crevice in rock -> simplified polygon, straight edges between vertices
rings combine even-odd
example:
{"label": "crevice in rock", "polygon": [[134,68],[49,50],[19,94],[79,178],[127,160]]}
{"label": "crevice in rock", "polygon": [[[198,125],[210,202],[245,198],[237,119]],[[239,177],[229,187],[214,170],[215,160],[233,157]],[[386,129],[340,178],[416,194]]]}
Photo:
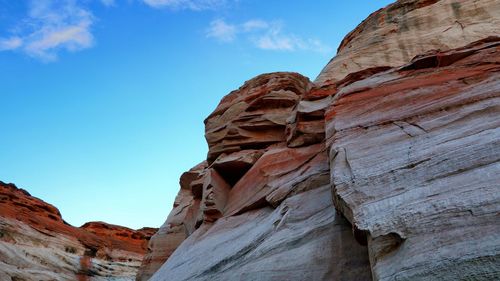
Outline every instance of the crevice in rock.
{"label": "crevice in rock", "polygon": [[214,165],[214,169],[223,177],[230,186],[234,186],[250,169],[253,165],[251,164],[239,161],[234,161],[236,162],[223,163],[218,165]]}
{"label": "crevice in rock", "polygon": [[355,239],[360,245],[367,246],[368,242],[367,241],[368,231],[360,229],[355,225],[357,224],[353,224],[352,227],[352,229],[353,235]]}

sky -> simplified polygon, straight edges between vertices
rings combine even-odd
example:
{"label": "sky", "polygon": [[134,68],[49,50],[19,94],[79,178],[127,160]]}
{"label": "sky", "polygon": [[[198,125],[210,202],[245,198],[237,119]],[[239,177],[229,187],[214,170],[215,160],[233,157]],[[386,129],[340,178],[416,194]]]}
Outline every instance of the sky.
{"label": "sky", "polygon": [[371,13],[394,1],[296,0],[10,0],[0,0],[0,102],[2,109],[0,120],[0,180],[13,183],[59,208],[64,219],[72,225],[79,226],[88,221],[103,221],[136,229],[144,226],[159,227],[166,219],[178,190],[180,175],[205,159],[208,149],[205,141],[203,119],[213,111],[222,97],[256,75],[276,71],[294,71],[314,79],[333,56],[343,37]]}

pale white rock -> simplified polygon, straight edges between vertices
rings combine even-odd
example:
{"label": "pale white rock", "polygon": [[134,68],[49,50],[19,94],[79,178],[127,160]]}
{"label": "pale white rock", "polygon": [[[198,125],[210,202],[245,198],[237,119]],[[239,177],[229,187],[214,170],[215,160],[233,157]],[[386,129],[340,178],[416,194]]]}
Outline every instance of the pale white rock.
{"label": "pale white rock", "polygon": [[[362,89],[341,89],[326,115],[332,186],[336,208],[354,225],[355,233],[360,237],[367,237],[374,280],[498,280],[500,276],[500,227],[499,223],[500,203],[500,49],[499,39],[490,39],[462,49],[422,56],[409,65],[356,83],[365,85]],[[440,67],[431,62],[437,59],[448,62]]]}
{"label": "pale white rock", "polygon": [[489,36],[496,36],[500,34],[500,1],[496,0],[400,0],[372,14],[355,29],[345,37],[338,50],[337,54],[326,66],[315,80],[315,84],[325,84],[329,79],[331,83],[341,80],[349,74],[365,69],[378,66],[387,66],[396,67],[409,62],[413,57],[431,50],[439,49],[443,51],[460,47]]}
{"label": "pale white rock", "polygon": [[[0,280],[6,280],[69,281],[81,280],[86,281],[130,281],[135,280],[135,276],[144,255],[130,252],[109,253],[116,257],[128,257],[123,261],[106,260],[94,257],[89,268],[82,269],[82,257],[85,253],[86,247],[73,237],[50,231],[43,233],[19,221],[0,217]],[[92,272],[91,276],[84,275],[82,270]]]}
{"label": "pale white rock", "polygon": [[216,221],[213,225],[205,224],[186,240],[151,279],[153,281],[176,280],[301,280],[370,280],[370,273],[366,249],[356,243],[351,233],[350,227],[342,217],[335,214],[328,185],[287,198],[278,208],[274,209],[268,207],[246,212],[242,215],[222,218]]}

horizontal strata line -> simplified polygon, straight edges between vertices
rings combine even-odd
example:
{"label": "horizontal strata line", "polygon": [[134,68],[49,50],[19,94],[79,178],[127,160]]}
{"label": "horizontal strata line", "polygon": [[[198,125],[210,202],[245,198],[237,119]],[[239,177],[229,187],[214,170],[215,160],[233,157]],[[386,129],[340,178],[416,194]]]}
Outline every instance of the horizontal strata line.
{"label": "horizontal strata line", "polygon": [[358,125],[344,128],[340,130],[336,130],[334,135],[338,133],[360,128],[367,129],[373,127],[380,126],[389,125],[395,122],[406,122],[412,124],[407,121],[418,116],[427,115],[431,115],[443,111],[447,111],[451,109],[468,105],[484,101],[491,99],[495,99],[500,97],[500,93],[495,93],[495,95],[486,97],[481,99],[475,99],[468,102],[457,104],[452,105],[424,112],[420,112],[417,114],[406,117],[402,119],[389,120],[385,120],[380,122],[374,123],[369,123],[365,125]]}
{"label": "horizontal strata line", "polygon": [[500,163],[500,159],[494,159],[496,160],[489,161],[485,163],[479,163],[475,165],[470,166],[466,168],[461,168],[455,171],[445,174],[436,177],[425,181],[428,183],[444,178],[461,174],[470,171],[474,170],[491,165],[495,164]]}

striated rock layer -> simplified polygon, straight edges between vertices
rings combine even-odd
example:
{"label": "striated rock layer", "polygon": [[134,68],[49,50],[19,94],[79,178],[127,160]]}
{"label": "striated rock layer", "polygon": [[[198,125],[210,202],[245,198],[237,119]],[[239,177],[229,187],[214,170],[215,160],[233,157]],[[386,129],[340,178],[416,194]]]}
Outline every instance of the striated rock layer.
{"label": "striated rock layer", "polygon": [[500,187],[500,38],[489,38],[463,48],[445,52],[432,52],[417,57],[408,65],[360,80],[340,89],[325,115],[333,191],[335,195],[335,205],[367,240],[374,280],[498,280],[500,276],[500,237],[499,233]]}
{"label": "striated rock layer", "polygon": [[79,228],[68,225],[62,218],[57,208],[34,197],[24,190],[18,188],[14,185],[0,182],[0,280],[35,280],[39,281],[52,280],[133,280],[143,258],[149,238],[155,233],[158,229],[146,228],[135,231],[124,227],[98,222],[88,223]]}
{"label": "striated rock layer", "polygon": [[409,62],[413,57],[431,50],[447,50],[457,48],[489,36],[496,36],[500,34],[500,2],[496,0],[400,0],[372,14],[355,29],[346,36],[339,47],[337,55],[330,61],[317,78],[315,82],[320,85],[329,81],[334,82],[340,81],[349,74],[369,68],[380,66],[396,67]]}
{"label": "striated rock layer", "polygon": [[[324,141],[324,128],[323,115],[326,108],[325,103],[307,101],[306,96],[312,86],[308,79],[296,73],[274,73],[262,75],[249,81],[238,91],[224,98],[212,115],[207,120],[206,135],[209,146],[208,163],[204,162],[182,175],[180,182],[181,188],[174,204],[174,208],[163,227],[152,239],[149,245],[150,250],[138,275],[138,280],[365,280],[371,277],[367,247],[357,243],[351,232],[350,223],[336,213],[331,195],[328,155]],[[220,140],[224,146],[217,142],[211,142],[215,126],[218,131],[230,127],[233,131],[230,136],[225,132]],[[305,124],[309,122],[317,129],[308,131]],[[237,125],[226,116],[238,119]],[[268,141],[271,134],[275,140]]]}
{"label": "striated rock layer", "polygon": [[[343,41],[339,55],[330,62],[315,84],[299,74],[282,72],[261,75],[246,82],[239,90],[231,92],[205,121],[209,150],[206,160],[181,176],[181,187],[172,212],[151,243],[136,280],[500,280],[500,237],[499,233],[500,191],[500,37],[489,36],[498,32],[498,1],[406,1],[398,2],[372,15]],[[359,58],[353,66],[341,66],[347,58]],[[448,27],[458,24],[460,31]],[[390,32],[390,26],[400,28]]]}

